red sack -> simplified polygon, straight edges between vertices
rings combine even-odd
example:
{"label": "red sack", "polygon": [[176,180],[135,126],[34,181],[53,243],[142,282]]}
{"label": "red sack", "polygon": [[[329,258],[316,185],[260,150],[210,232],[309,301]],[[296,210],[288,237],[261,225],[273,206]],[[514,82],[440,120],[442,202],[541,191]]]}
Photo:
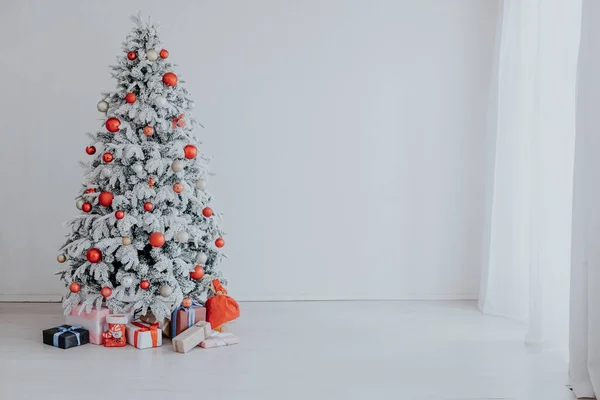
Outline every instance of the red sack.
{"label": "red sack", "polygon": [[239,304],[231,297],[227,296],[227,292],[218,279],[212,280],[212,288],[215,295],[212,297],[208,298],[206,302],[207,314],[206,320],[210,323],[212,328],[214,329],[218,328],[225,323],[234,320],[240,316]]}

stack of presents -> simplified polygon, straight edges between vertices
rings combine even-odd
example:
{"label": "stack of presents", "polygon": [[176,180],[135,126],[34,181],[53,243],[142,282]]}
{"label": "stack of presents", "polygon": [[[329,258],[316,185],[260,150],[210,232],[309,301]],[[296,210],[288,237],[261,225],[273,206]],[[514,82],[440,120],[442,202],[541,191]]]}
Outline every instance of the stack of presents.
{"label": "stack of presents", "polygon": [[76,307],[66,318],[67,324],[49,329],[43,331],[43,343],[65,349],[90,343],[110,347],[123,347],[129,344],[139,349],[155,348],[163,345],[163,337],[171,338],[174,351],[181,353],[186,353],[195,347],[210,348],[239,344],[239,338],[232,333],[226,332],[228,323],[239,317],[239,306],[233,298],[229,297],[219,281],[215,279],[213,283],[217,294],[207,300],[206,304],[186,299],[173,312],[170,320],[157,321],[151,312],[138,318],[135,313],[129,314],[111,314],[109,308],[93,309],[87,314],[82,306]]}

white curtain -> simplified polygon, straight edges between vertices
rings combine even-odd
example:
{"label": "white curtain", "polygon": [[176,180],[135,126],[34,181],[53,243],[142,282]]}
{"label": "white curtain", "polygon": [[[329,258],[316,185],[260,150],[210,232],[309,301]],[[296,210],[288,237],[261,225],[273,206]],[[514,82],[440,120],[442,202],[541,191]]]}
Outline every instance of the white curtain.
{"label": "white curtain", "polygon": [[486,247],[479,305],[483,312],[528,322],[527,342],[566,347],[568,330],[569,276],[571,237],[575,127],[577,62],[581,27],[581,0],[504,0],[498,28],[497,59],[492,88],[488,158]]}
{"label": "white curtain", "polygon": [[593,397],[600,394],[600,81],[597,77],[600,71],[600,24],[600,1],[585,1],[583,11],[581,41],[579,60],[577,112],[577,132],[575,156],[573,226],[571,278],[570,341],[570,378],[573,389],[578,397]]}

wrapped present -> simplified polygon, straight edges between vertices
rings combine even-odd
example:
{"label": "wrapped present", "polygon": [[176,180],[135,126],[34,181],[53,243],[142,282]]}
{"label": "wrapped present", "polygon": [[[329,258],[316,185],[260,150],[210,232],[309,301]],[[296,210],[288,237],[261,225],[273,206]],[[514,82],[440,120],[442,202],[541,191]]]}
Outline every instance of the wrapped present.
{"label": "wrapped present", "polygon": [[147,324],[135,321],[136,322],[131,322],[126,326],[127,336],[127,343],[134,346],[139,349],[144,349],[162,346],[162,331],[159,327],[159,323]]}
{"label": "wrapped present", "polygon": [[161,328],[163,337],[170,337],[171,329],[171,321],[167,318],[163,319],[162,321],[158,321],[152,312],[150,310],[144,315],[139,316],[139,320],[144,323],[150,325],[154,324],[158,324],[159,330]]}
{"label": "wrapped present", "polygon": [[121,314],[112,314],[106,317],[106,321],[108,326],[108,330],[103,334],[105,347],[123,347],[127,345],[126,336],[126,326],[128,322],[128,316]]}
{"label": "wrapped present", "polygon": [[89,331],[80,326],[63,325],[49,329],[43,331],[43,343],[49,345],[63,349],[68,349],[72,347],[80,346],[89,343]]}
{"label": "wrapped present", "polygon": [[207,310],[200,302],[193,301],[191,307],[185,307],[182,305],[176,308],[172,314],[171,323],[171,339],[183,332],[196,323],[202,321],[206,321]]}
{"label": "wrapped present", "polygon": [[206,320],[217,330],[221,330],[221,326],[226,323],[232,321],[240,316],[240,312],[238,303],[234,299],[227,295],[227,292],[218,279],[214,279],[211,284],[211,289],[215,295],[206,300],[207,316]]}
{"label": "wrapped present", "polygon": [[238,344],[240,340],[238,337],[231,333],[222,333],[213,330],[209,337],[200,343],[201,348],[209,348],[225,346],[231,345]]}
{"label": "wrapped present", "polygon": [[86,313],[83,306],[79,306],[74,309],[66,317],[66,323],[70,325],[79,325],[89,331],[89,343],[100,345],[104,343],[103,333],[106,331],[106,317],[110,314],[110,310],[104,306],[99,310],[94,307],[90,313]]}
{"label": "wrapped present", "polygon": [[190,327],[183,332],[172,339],[174,351],[181,353],[185,353],[194,347],[198,346],[202,341],[209,337],[211,333],[211,328],[210,323],[204,321],[200,321]]}

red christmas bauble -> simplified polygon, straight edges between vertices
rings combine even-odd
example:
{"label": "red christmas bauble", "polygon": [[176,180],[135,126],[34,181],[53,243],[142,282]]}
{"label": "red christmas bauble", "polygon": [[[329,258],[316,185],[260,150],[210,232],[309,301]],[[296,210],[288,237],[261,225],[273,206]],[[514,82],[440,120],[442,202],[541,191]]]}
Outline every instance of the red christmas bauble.
{"label": "red christmas bauble", "polygon": [[96,150],[95,146],[90,146],[86,147],[86,152],[88,155],[92,155],[95,154]]}
{"label": "red christmas bauble", "polygon": [[189,144],[184,147],[184,152],[185,158],[190,159],[191,159],[195,158],[197,154],[197,150],[196,146]]}
{"label": "red christmas bauble", "polygon": [[107,120],[105,126],[106,124],[106,128],[108,131],[113,133],[118,131],[121,123],[119,119],[117,118],[112,117]]}
{"label": "red christmas bauble", "polygon": [[137,56],[137,54],[135,52],[131,51],[129,52],[128,52],[127,56],[129,60],[135,60]]}
{"label": "red christmas bauble", "polygon": [[100,294],[105,298],[106,298],[110,297],[112,293],[112,289],[106,286],[102,288]]}
{"label": "red christmas bauble", "polygon": [[88,202],[85,202],[82,206],[82,211],[89,213],[92,209],[92,204]]}
{"label": "red christmas bauble", "polygon": [[133,93],[128,93],[125,97],[126,102],[132,104],[130,103],[134,103],[136,100],[136,95]]}
{"label": "red christmas bauble", "polygon": [[123,219],[125,215],[124,211],[120,210],[119,210],[115,212],[115,217],[120,220],[121,219]]}
{"label": "red christmas bauble", "polygon": [[96,192],[96,189],[95,188],[91,188],[89,189],[88,189],[84,192],[87,194]]}
{"label": "red christmas bauble", "polygon": [[210,207],[206,207],[202,210],[202,214],[206,217],[211,217],[213,215],[213,211]]}
{"label": "red christmas bauble", "polygon": [[102,254],[100,250],[96,248],[92,248],[87,251],[86,256],[87,260],[92,263],[96,263],[102,260]]}
{"label": "red christmas bauble", "polygon": [[69,289],[72,293],[78,293],[80,290],[80,284],[76,282],[74,282],[70,284]]}
{"label": "red christmas bauble", "polygon": [[186,308],[188,308],[192,306],[192,300],[188,297],[184,297],[182,301],[182,306]]}
{"label": "red christmas bauble", "polygon": [[150,202],[145,202],[144,205],[144,210],[147,211],[152,211],[153,208],[153,204]]}
{"label": "red christmas bauble", "polygon": [[153,136],[154,132],[154,128],[151,126],[146,126],[145,128],[144,126],[143,132],[147,137]]}
{"label": "red christmas bauble", "polygon": [[172,87],[176,85],[178,80],[176,75],[175,74],[171,72],[168,72],[164,74],[162,79],[163,83],[169,86],[173,86]]}
{"label": "red christmas bauble", "polygon": [[178,182],[173,185],[173,189],[176,193],[180,193],[182,192],[184,188],[182,184]]}
{"label": "red christmas bauble", "polygon": [[220,238],[219,238],[215,240],[215,246],[219,248],[221,248],[223,247],[225,243],[224,239]]}
{"label": "red christmas bauble", "polygon": [[111,153],[107,152],[105,153],[104,153],[102,157],[104,162],[109,163],[113,161],[113,155]]}
{"label": "red christmas bauble", "polygon": [[166,49],[162,49],[159,54],[162,59],[164,59],[168,58],[169,54],[169,53]]}
{"label": "red christmas bauble", "polygon": [[196,265],[193,271],[191,272],[190,273],[190,278],[194,280],[200,280],[204,275],[204,270],[201,265]]}
{"label": "red christmas bauble", "polygon": [[151,234],[149,239],[150,243],[153,247],[161,247],[163,246],[165,242],[165,238],[163,234],[159,232],[155,232]]}
{"label": "red christmas bauble", "polygon": [[145,280],[142,280],[139,285],[141,289],[145,290],[149,288],[150,284],[149,281]]}
{"label": "red christmas bauble", "polygon": [[114,198],[114,195],[110,192],[104,191],[102,192],[101,192],[98,198],[99,204],[103,206],[108,207],[112,205],[112,202]]}

